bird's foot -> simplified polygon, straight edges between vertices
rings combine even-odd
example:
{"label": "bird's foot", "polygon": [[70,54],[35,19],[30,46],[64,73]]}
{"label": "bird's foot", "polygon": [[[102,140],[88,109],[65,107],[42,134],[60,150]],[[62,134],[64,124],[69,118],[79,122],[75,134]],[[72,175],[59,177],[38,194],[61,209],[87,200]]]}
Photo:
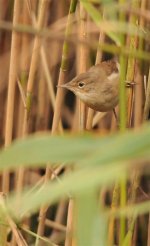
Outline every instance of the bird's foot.
{"label": "bird's foot", "polygon": [[126,79],[125,84],[126,82],[126,87],[130,88],[138,84],[134,81],[127,81]]}

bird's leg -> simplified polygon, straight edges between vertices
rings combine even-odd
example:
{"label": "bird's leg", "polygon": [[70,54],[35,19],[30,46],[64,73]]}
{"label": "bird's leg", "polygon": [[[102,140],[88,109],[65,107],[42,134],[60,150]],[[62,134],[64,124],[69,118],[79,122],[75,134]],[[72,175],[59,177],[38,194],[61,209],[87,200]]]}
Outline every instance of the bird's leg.
{"label": "bird's leg", "polygon": [[117,114],[115,110],[115,108],[113,108],[113,113],[116,120],[117,126],[118,127],[119,126],[119,122]]}
{"label": "bird's leg", "polygon": [[114,107],[113,109],[114,116],[117,122],[118,118]]}

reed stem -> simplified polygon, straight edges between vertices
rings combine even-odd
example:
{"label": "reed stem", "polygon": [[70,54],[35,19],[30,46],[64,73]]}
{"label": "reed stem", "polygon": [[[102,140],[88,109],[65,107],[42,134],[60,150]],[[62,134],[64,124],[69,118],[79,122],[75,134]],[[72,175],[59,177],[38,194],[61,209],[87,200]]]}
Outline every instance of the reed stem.
{"label": "reed stem", "polygon": [[[52,126],[52,134],[56,134],[57,131],[59,126],[61,110],[64,94],[63,90],[58,88],[56,96],[55,108]],[[63,84],[65,80],[65,75],[68,68],[68,63],[69,47],[69,43],[65,40],[63,44],[63,47],[61,65],[59,74],[58,85],[59,85]],[[66,39],[69,35],[70,35],[72,26],[72,15],[75,11],[76,10],[77,0],[71,0],[68,17],[66,29],[65,34]],[[39,221],[37,234],[40,236],[43,236],[45,223],[47,209],[48,208],[44,206],[42,207],[41,207],[39,215],[40,220]],[[48,165],[46,169],[44,181],[44,183],[48,183],[47,182],[51,177],[51,170]],[[36,246],[38,245],[39,246],[40,245],[40,241],[38,239],[36,242]]]}

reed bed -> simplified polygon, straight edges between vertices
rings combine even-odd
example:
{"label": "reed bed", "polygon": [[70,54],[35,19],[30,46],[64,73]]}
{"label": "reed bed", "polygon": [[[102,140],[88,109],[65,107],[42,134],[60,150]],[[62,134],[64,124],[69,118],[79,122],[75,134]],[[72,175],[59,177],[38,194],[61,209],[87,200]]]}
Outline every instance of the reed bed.
{"label": "reed bed", "polygon": [[[149,189],[150,153],[149,129],[150,101],[150,4],[149,0],[112,1],[92,0],[23,0],[6,0],[0,2],[0,113],[0,141],[2,149],[0,153],[0,245],[16,245],[91,246],[150,246],[150,193]],[[112,112],[96,112],[75,97],[72,93],[56,86],[64,84],[93,65],[115,57],[120,62],[120,69],[119,105],[116,107],[117,121]],[[130,87],[126,89],[126,83],[132,83]]]}

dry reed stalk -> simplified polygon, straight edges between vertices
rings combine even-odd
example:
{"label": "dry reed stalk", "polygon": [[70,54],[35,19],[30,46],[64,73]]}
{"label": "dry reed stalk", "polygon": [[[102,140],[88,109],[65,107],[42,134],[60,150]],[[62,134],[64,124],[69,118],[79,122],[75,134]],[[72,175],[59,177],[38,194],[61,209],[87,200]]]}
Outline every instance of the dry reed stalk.
{"label": "dry reed stalk", "polygon": [[[5,136],[5,121],[6,111],[7,103],[5,91],[1,94],[0,99],[0,113],[1,111],[0,120],[1,124],[0,125],[0,144],[2,144],[4,140]],[[2,188],[1,189],[2,191]]]}
{"label": "dry reed stalk", "polygon": [[39,131],[46,130],[48,125],[48,118],[49,104],[49,100],[47,90],[47,85],[46,83],[44,74],[43,69],[40,69],[39,82],[38,86],[38,90],[37,101],[38,101],[37,108],[36,127],[36,131]]}
{"label": "dry reed stalk", "polygon": [[[136,62],[134,56],[132,59],[131,56],[128,60],[127,69],[127,73],[126,78],[127,82],[132,82],[134,81],[135,71]],[[128,126],[131,126],[132,116],[133,112],[133,108],[134,92],[134,88],[132,87],[130,88],[128,88],[128,111],[127,109],[128,114],[128,118],[127,123],[128,121]],[[137,37],[128,36],[127,39],[127,47],[132,50],[136,50],[137,48],[138,41],[138,37],[136,36]],[[134,16],[131,14],[129,18],[129,23],[137,25],[138,19]],[[132,0],[131,5],[135,9],[139,7],[140,1]]]}
{"label": "dry reed stalk", "polygon": [[[61,231],[66,232],[66,226],[63,225],[58,223],[58,222],[47,219],[45,221],[45,225],[51,228]],[[55,241],[54,238],[53,240]]]}
{"label": "dry reed stalk", "polygon": [[51,235],[50,237],[51,241],[57,242],[57,238],[59,238],[59,235],[61,231],[66,233],[66,226],[62,225],[62,223],[63,223],[66,211],[66,201],[62,200],[61,200],[58,206],[56,214],[55,219],[54,219],[56,224],[61,226],[58,233],[57,228],[54,228],[54,230]]}
{"label": "dry reed stalk", "polygon": [[[89,108],[88,111],[87,120],[86,127],[89,131],[93,126],[93,120],[94,114],[94,110]],[[100,63],[102,60],[102,51],[99,47],[97,50],[95,65]],[[104,42],[105,40],[105,34],[101,31],[99,35],[99,39],[98,43],[100,44]]]}
{"label": "dry reed stalk", "polygon": [[[73,244],[73,240],[74,222],[73,218],[74,210],[74,203],[73,199],[70,199],[69,202],[67,220],[67,229],[65,242],[65,246],[70,246]],[[84,45],[80,44],[77,49],[77,56],[78,60],[77,67],[77,73],[79,74],[85,72],[87,69],[87,64],[89,57],[88,59],[89,54],[89,50]],[[87,39],[87,14],[83,7],[81,3],[80,2],[79,9],[79,39],[82,40],[86,41]],[[82,131],[85,129],[86,125],[86,107],[84,103],[79,100],[78,100],[76,104],[79,108],[75,111],[78,112],[79,112],[79,130]]]}
{"label": "dry reed stalk", "polygon": [[145,21],[150,21],[150,12],[148,7],[149,1],[147,4],[147,9],[141,11],[141,10],[140,8],[136,9],[134,8],[130,8],[127,6],[120,7],[120,11],[135,15],[138,17],[142,17]]}
{"label": "dry reed stalk", "polygon": [[[134,125],[136,127],[142,124],[142,97],[143,91],[142,82],[142,78],[138,67],[137,69],[136,76],[135,80],[136,78],[137,85],[135,89],[135,100]],[[135,202],[138,188],[140,183],[140,176],[141,176],[140,172],[135,170],[133,174],[134,176],[132,180],[133,184],[131,189],[130,202],[133,203]],[[136,220],[134,216],[132,216],[129,221],[129,232],[132,228],[132,232],[133,234],[134,227]],[[146,7],[146,1],[144,0],[142,0],[141,5],[141,11],[143,11]],[[139,25],[142,28],[144,28],[144,23],[143,18],[140,18]],[[143,43],[141,39],[139,43],[139,47],[140,49],[142,48],[143,50]],[[132,243],[132,238],[131,241]]]}
{"label": "dry reed stalk", "polygon": [[[41,54],[42,64],[44,72],[45,75],[48,88],[48,90],[50,97],[51,102],[53,110],[55,110],[55,104],[56,98],[55,96],[53,84],[50,72],[49,71],[48,65],[46,57],[46,53],[43,46],[41,48]],[[59,128],[60,132],[63,132],[63,129],[62,124],[60,119]]]}
{"label": "dry reed stalk", "polygon": [[138,229],[138,223],[136,222],[134,229],[133,239],[132,242],[132,246],[136,246],[137,237]]}
{"label": "dry reed stalk", "polygon": [[[35,75],[39,61],[39,56],[41,44],[41,38],[38,36],[36,36],[34,40],[33,50],[32,52],[31,63],[30,67],[29,76],[27,84],[27,94],[26,103],[27,107],[25,111],[25,114],[23,128],[23,135],[26,135],[27,131],[27,127],[28,117],[30,112],[31,106],[32,97],[32,93],[34,82]],[[36,30],[41,30],[43,26],[45,23],[45,17],[47,10],[48,5],[50,0],[41,0],[39,4],[39,13],[36,28],[38,29]]]}
{"label": "dry reed stalk", "polygon": [[[134,81],[134,76],[138,86],[135,90],[135,98],[133,99],[133,87],[132,90],[129,94],[130,99],[129,97],[128,112],[128,124],[131,125],[132,113],[133,108],[131,104],[133,100],[136,100],[135,103],[135,110],[134,114],[136,114],[134,118],[134,127],[141,125],[142,121],[142,85],[142,79],[139,70],[139,68],[135,68],[136,64],[135,63],[135,59],[133,58],[129,58],[128,64],[127,75],[127,81]],[[135,202],[137,193],[137,188],[139,187],[140,179],[140,172],[135,170],[133,174],[132,182],[133,184],[131,188],[130,201],[133,204]],[[136,219],[134,215],[129,219],[128,227],[128,231],[124,240],[124,241],[128,238],[130,245],[132,242],[132,236],[134,232],[134,228]],[[141,11],[145,8],[146,4],[145,0],[141,2],[141,6],[139,1],[133,1],[132,4],[134,8],[138,8],[140,5],[141,9]],[[138,40],[137,35],[135,38],[131,37],[130,42],[130,48],[135,49],[137,48],[137,44]],[[130,19],[131,23],[137,23],[138,19],[134,17],[130,16]],[[139,26],[143,25],[143,21],[139,21]],[[135,69],[137,70],[136,73],[137,77],[135,77]],[[129,240],[129,235],[131,235],[130,239]]]}
{"label": "dry reed stalk", "polygon": [[[16,82],[17,78],[18,62],[18,58],[20,54],[19,48],[20,44],[20,36],[17,32],[13,31],[12,33],[11,50],[10,62],[9,75],[8,87],[7,102],[6,116],[5,131],[5,147],[9,146],[12,140],[13,123],[14,109],[15,89]],[[20,0],[15,0],[14,4],[13,19],[13,25],[14,25],[18,24],[21,11],[21,4]],[[3,174],[3,192],[6,193],[9,191],[9,171],[5,171]]]}
{"label": "dry reed stalk", "polygon": [[51,103],[54,111],[55,107],[55,95],[53,85],[51,74],[50,74],[47,61],[46,57],[46,53],[44,48],[42,45],[41,50],[41,54],[42,64],[44,72],[45,75],[48,88],[48,90],[50,97]]}
{"label": "dry reed stalk", "polygon": [[[48,207],[49,206],[42,206],[40,209],[39,216],[39,220],[37,234],[39,236],[43,236],[44,234],[45,225],[46,215]],[[44,184],[50,179],[52,174],[51,169],[47,170],[48,168],[47,166],[46,173],[44,179]],[[38,238],[37,237],[36,244],[34,245],[38,246],[41,245],[41,240]]]}
{"label": "dry reed stalk", "polygon": [[[44,230],[46,217],[46,213],[49,206],[42,206],[40,210],[39,217],[38,231],[37,234],[41,236],[45,235],[44,234]],[[58,167],[54,172],[50,167],[48,171],[46,168],[46,173],[44,179],[44,184],[50,179],[52,180],[56,178],[59,182],[59,180],[58,176],[57,176],[62,169],[62,165],[61,167]],[[62,218],[64,214],[64,203],[60,204],[60,210],[57,211],[59,212],[56,217],[55,222],[61,223]],[[40,245],[41,241],[41,240],[38,239],[36,242],[36,245]],[[52,233],[51,239],[55,239],[55,235],[53,234]]]}
{"label": "dry reed stalk", "polygon": [[[133,108],[134,98],[134,87],[132,86],[126,90],[128,90],[128,111],[127,109],[128,115],[128,126],[131,127],[132,121]],[[127,81],[131,81],[130,82],[134,81],[135,68],[136,62],[135,64],[135,60],[134,58],[130,58],[128,59],[127,72]],[[131,44],[130,48],[136,49],[137,45],[137,39],[133,38],[133,40],[130,40],[128,44],[127,43],[127,47],[130,43]]]}
{"label": "dry reed stalk", "polygon": [[[121,55],[119,54],[120,55],[119,59],[120,65],[120,77],[119,96],[119,117],[120,131],[125,131],[126,123],[126,103],[125,86],[125,82],[126,66],[125,59],[121,53]],[[117,208],[119,201],[119,193],[120,195],[120,203],[122,207],[125,203],[126,199],[126,189],[124,180],[123,179],[120,185],[118,182],[116,182],[113,190],[111,206],[111,210],[113,211]],[[114,233],[115,225],[115,218],[114,216],[110,216],[109,220],[108,229],[108,245],[112,246],[114,244],[114,240],[115,236],[114,237],[115,231]],[[120,224],[120,236],[119,240],[121,241],[124,236],[125,222],[124,217]],[[119,21],[124,22],[125,20],[125,14],[119,12]],[[120,39],[122,44],[123,47],[124,45],[124,35],[120,35]],[[120,0],[118,1],[120,5],[124,5],[125,1],[126,0]],[[116,54],[117,56],[117,51]]]}
{"label": "dry reed stalk", "polygon": [[73,217],[74,211],[74,203],[73,199],[70,199],[68,208],[67,223],[67,229],[65,242],[65,246],[72,246],[73,244],[73,239],[74,223]]}
{"label": "dry reed stalk", "polygon": [[0,19],[4,19],[9,5],[9,0],[1,0],[0,3]]}
{"label": "dry reed stalk", "polygon": [[[39,57],[41,42],[41,38],[37,36],[34,39],[33,49],[32,54],[28,80],[27,85],[26,102],[26,106],[24,114],[23,125],[23,129],[22,136],[25,137],[27,133],[27,127],[28,119],[31,108],[32,97],[33,87],[34,83],[35,75],[39,61]],[[39,4],[39,12],[37,24],[36,29],[37,27],[37,30],[43,29],[42,28],[45,23],[45,13],[47,12],[47,8],[50,0],[41,0]],[[19,171],[18,175],[17,190],[20,193],[23,187],[24,171],[25,171],[24,168],[20,168]]]}
{"label": "dry reed stalk", "polygon": [[[132,86],[127,89],[127,123],[128,127],[131,127],[132,121],[133,112],[134,94],[134,87]],[[127,68],[126,81],[131,83],[134,81],[135,71],[136,62],[134,57],[129,57],[128,60],[127,64]],[[126,187],[127,183],[126,181],[126,177],[123,178],[120,184],[120,206],[123,207],[126,205],[127,196],[126,191]],[[122,244],[126,237],[126,221],[125,217],[121,217],[123,218],[120,218],[120,230],[119,243]],[[138,39],[136,35],[135,37],[129,35],[127,37],[127,41],[126,46],[129,47],[130,50],[136,50],[137,46]],[[129,23],[134,24],[136,24],[137,20],[138,19],[131,15],[130,15],[129,19]],[[133,0],[131,3],[132,6],[136,8],[138,5],[137,1]],[[124,129],[119,129],[125,131],[125,127]],[[130,230],[130,234],[131,232],[133,230]]]}
{"label": "dry reed stalk", "polygon": [[[140,171],[133,171],[135,172],[131,175],[133,176],[132,179],[131,191],[130,198],[129,200],[130,204],[134,204],[136,200],[136,193],[139,186],[140,180]],[[130,222],[133,220],[131,217]]]}
{"label": "dry reed stalk", "polygon": [[28,246],[28,245],[22,235],[20,231],[17,227],[13,220],[12,220],[10,216],[7,215],[7,220],[10,227],[13,233],[15,240],[13,241],[13,245],[17,245],[16,244],[19,246]]}
{"label": "dry reed stalk", "polygon": [[[24,109],[26,106],[25,98],[26,84],[27,75],[29,67],[30,61],[29,51],[30,49],[30,38],[28,34],[24,33],[23,32],[22,37],[20,64],[20,71],[19,69],[20,75],[20,82],[18,77],[18,79],[17,79],[19,91],[20,93],[19,98],[19,102],[16,102],[19,104],[18,109],[18,117],[17,115],[18,120],[16,126],[17,127],[16,136],[17,138],[21,138],[22,136],[22,129],[24,114]],[[30,24],[30,20],[27,6],[26,2],[23,2],[22,11],[22,21],[24,25],[29,24]],[[19,172],[17,169],[15,176],[15,186],[17,189],[18,184],[18,180]],[[16,240],[14,234],[11,243],[12,245],[16,245]]]}
{"label": "dry reed stalk", "polygon": [[[60,120],[60,116],[63,99],[64,95],[64,91],[63,90],[58,88],[56,96],[56,101],[54,114],[52,126],[52,134],[54,134],[57,132]],[[65,40],[63,45],[62,58],[60,70],[59,74],[58,85],[64,84],[66,72],[68,68],[68,61],[69,49],[69,45],[67,41]],[[71,0],[70,6],[67,23],[66,28],[65,36],[66,38],[70,35],[71,29],[72,19],[72,15],[75,11],[77,2],[77,0]],[[41,207],[39,215],[40,219],[38,226],[38,229],[37,234],[41,236],[43,235],[44,231],[45,222],[46,216],[47,207],[43,206],[45,207]],[[51,169],[47,165],[45,176],[45,183],[50,179],[52,172],[51,174]],[[37,241],[35,246],[40,245],[40,241]]]}
{"label": "dry reed stalk", "polygon": [[7,236],[8,228],[9,226],[15,238],[15,242],[17,242],[17,245],[22,246],[27,246],[27,244],[22,235],[20,231],[17,227],[16,225],[6,210],[6,197],[2,191],[0,194],[0,215],[1,221],[5,224],[2,226],[0,226],[1,227],[0,240],[0,245],[5,246],[3,245],[7,245]]}
{"label": "dry reed stalk", "polygon": [[67,205],[65,200],[61,200],[59,204],[55,218],[55,222],[59,223],[63,223],[64,215],[65,215],[65,211],[67,206],[65,205]]}
{"label": "dry reed stalk", "polygon": [[[34,39],[33,49],[33,53],[32,54],[30,68],[29,72],[29,76],[27,84],[26,101],[26,106],[24,111],[23,126],[22,133],[22,137],[24,137],[27,133],[28,129],[27,128],[27,124],[29,115],[31,108],[32,94],[34,82],[35,75],[37,68],[39,60],[39,51],[41,43],[41,38],[37,36]],[[38,19],[36,27],[39,31],[42,28],[45,23],[45,13],[46,13],[49,2],[49,0],[42,0],[39,4],[39,12]],[[22,190],[23,186],[25,171],[25,170],[22,166],[18,171],[18,175],[17,180],[16,189],[19,195]],[[15,241],[13,239],[13,245],[15,245]],[[27,9],[27,5],[26,7],[26,11],[28,11]],[[29,46],[26,47],[29,49]],[[29,53],[28,51],[27,55]],[[26,66],[26,64],[23,65]]]}
{"label": "dry reed stalk", "polygon": [[19,93],[19,97],[16,103],[17,104],[19,104],[15,106],[17,107],[18,105],[18,120],[16,126],[16,137],[19,138],[22,136],[22,126],[24,115],[24,108],[26,107],[26,103],[25,94],[24,87],[21,83],[21,81],[17,80],[18,87]]}
{"label": "dry reed stalk", "polygon": [[[150,101],[148,104],[149,96],[150,95],[148,91],[150,90],[149,87],[149,77],[148,80],[146,81],[148,81],[147,85],[145,89],[146,93],[145,98],[146,96],[145,101],[144,110],[142,118],[144,121],[148,119],[148,117],[150,106]],[[145,11],[148,6],[148,1],[146,0],[142,0],[141,5],[141,7],[140,11],[143,12]],[[140,21],[139,25],[143,30],[146,25],[146,21],[145,18],[142,17],[144,16],[140,16]],[[144,45],[144,40],[141,38],[139,41],[139,48],[142,49],[143,49]],[[144,83],[144,79],[143,77],[143,81]]]}
{"label": "dry reed stalk", "polygon": [[134,126],[136,127],[140,126],[142,122],[143,108],[143,80],[142,76],[139,70],[139,68],[138,68],[136,73],[135,80],[136,83],[135,88],[135,92],[134,97],[135,95],[134,102],[135,100],[134,107]]}
{"label": "dry reed stalk", "polygon": [[[40,54],[42,61],[43,70],[44,74],[43,75],[45,76],[48,87],[48,89],[53,110],[55,109],[55,95],[54,91],[52,78],[50,73],[49,70],[48,64],[46,56],[46,52],[44,46],[42,45],[40,50]],[[36,20],[35,14],[30,11],[30,15],[34,26],[36,26],[37,25]],[[63,131],[61,121],[59,127],[59,128],[61,132]],[[43,105],[44,106],[43,111],[45,107],[47,109],[46,114],[47,116],[48,111],[48,107],[46,107]],[[43,88],[42,88],[38,90],[43,90],[45,84],[44,82]],[[45,98],[46,98],[46,97],[42,97]],[[42,95],[44,96],[44,94]],[[43,115],[45,115],[44,113]],[[42,84],[41,85],[42,87]],[[46,104],[47,106],[47,103]],[[40,105],[39,106],[40,108]],[[47,119],[48,121],[48,118]]]}
{"label": "dry reed stalk", "polygon": [[[114,245],[114,231],[115,221],[115,217],[113,216],[112,215],[109,222],[108,231],[108,245],[110,246]],[[112,212],[116,210],[117,208],[117,207],[119,200],[119,185],[120,184],[116,183],[114,188],[112,197],[111,210]]]}
{"label": "dry reed stalk", "polygon": [[0,245],[2,245],[2,246],[7,244],[7,238],[8,224],[6,216],[5,203],[5,199],[6,197],[4,193],[2,192],[0,192],[0,223],[1,221],[0,226]]}
{"label": "dry reed stalk", "polygon": [[[93,109],[89,108],[88,110],[87,121],[86,125],[86,129],[89,130],[93,128],[93,125],[95,125],[94,116],[95,111]],[[92,122],[94,121],[94,123]]]}
{"label": "dry reed stalk", "polygon": [[148,120],[149,113],[150,109],[150,68],[149,70],[148,81],[146,91],[146,96],[144,108],[143,119],[144,121]]}
{"label": "dry reed stalk", "polygon": [[[88,48],[81,44],[79,45],[78,46],[78,60],[77,73],[79,74],[85,72],[86,72],[87,68],[87,64],[89,59]],[[88,40],[87,39],[87,14],[82,5],[81,3],[79,6],[79,40],[84,41]],[[81,101],[79,99],[79,127],[80,131],[83,131],[85,129],[86,123],[86,108],[85,104]]]}
{"label": "dry reed stalk", "polygon": [[[22,90],[23,90],[25,94],[26,88],[26,82],[28,74],[29,67],[30,61],[30,57],[29,52],[31,48],[30,47],[30,43],[31,39],[28,34],[24,33],[22,35],[22,45],[21,49],[20,66],[20,86],[22,86]],[[18,117],[17,132],[17,136],[20,137],[22,136],[22,129],[24,114],[24,109],[25,105],[24,104],[23,106],[21,94],[19,98],[19,108],[18,113],[19,111]],[[29,14],[28,7],[26,2],[23,2],[23,8],[22,15],[23,15],[22,19],[23,25],[30,25],[31,23]]]}
{"label": "dry reed stalk", "polygon": [[[60,119],[61,109],[64,96],[64,92],[60,87],[60,89],[58,88],[56,95],[56,103],[55,107],[56,109],[54,113],[52,128],[52,134],[57,132]],[[68,68],[68,64],[69,46],[68,41],[65,40],[63,46],[62,56],[62,60],[59,74],[58,85],[60,85],[64,83],[65,81],[66,72]],[[77,0],[71,0],[69,13],[67,22],[66,29],[65,38],[67,39],[69,36],[71,31],[72,21],[72,14],[74,13],[76,6]]]}
{"label": "dry reed stalk", "polygon": [[[64,18],[64,14],[65,14],[67,10],[67,6],[65,2],[66,2],[65,0],[61,0],[60,2],[59,0],[59,5],[57,1],[53,1],[52,10],[53,11],[55,12],[55,16],[53,18],[54,24],[51,25],[50,28],[54,26],[55,26],[55,24],[59,22],[58,27],[58,31],[57,28],[56,26],[56,32],[59,32],[59,27],[64,21],[64,26],[61,30],[64,32],[66,25],[66,17],[67,19],[66,15]],[[49,65],[50,71],[53,70],[54,70],[55,73],[55,69],[54,68],[55,66],[56,68],[60,61],[60,55],[62,51],[62,42],[58,42],[60,41],[56,39],[49,42],[49,39],[47,43],[46,42],[47,47],[46,51],[47,50],[53,51],[53,55],[49,61]],[[62,19],[65,18],[65,21]],[[64,36],[64,33],[61,35]],[[55,28],[54,31],[52,32],[55,32]],[[58,74],[58,71],[57,72]],[[54,84],[55,86],[55,83]]]}

